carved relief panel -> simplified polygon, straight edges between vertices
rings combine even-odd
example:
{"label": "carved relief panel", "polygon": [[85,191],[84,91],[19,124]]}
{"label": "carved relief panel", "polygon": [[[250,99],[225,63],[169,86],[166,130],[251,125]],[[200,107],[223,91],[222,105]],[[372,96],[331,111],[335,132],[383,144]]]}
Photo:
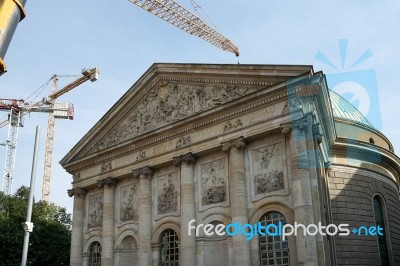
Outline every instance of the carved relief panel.
{"label": "carved relief panel", "polygon": [[[131,111],[122,119],[104,136],[92,147],[89,154],[109,147],[154,129],[165,125],[205,111],[256,91],[263,87],[229,85],[227,84],[189,84],[170,82],[161,82],[158,86],[152,89],[140,102],[133,106]],[[234,128],[240,126],[241,122],[233,121],[235,124],[229,126]]]}
{"label": "carved relief panel", "polygon": [[198,177],[199,181],[200,197],[200,211],[211,207],[220,206],[228,206],[229,204],[228,195],[229,197],[228,174],[227,158],[220,158],[218,159],[211,160],[200,163],[198,167]]}
{"label": "carved relief panel", "polygon": [[137,192],[138,187],[137,184],[133,183],[135,184],[131,184],[125,185],[120,187],[120,221],[121,223],[131,221],[135,222],[138,218],[138,190]]}
{"label": "carved relief panel", "polygon": [[166,216],[173,215],[180,215],[180,179],[177,171],[176,170],[172,172],[160,174],[157,178],[157,204],[156,213],[159,218]]}
{"label": "carved relief panel", "polygon": [[88,196],[88,228],[102,225],[103,213],[103,192],[99,192],[101,193],[93,194]]}
{"label": "carved relief panel", "polygon": [[281,192],[285,192],[285,180],[286,176],[284,143],[282,142],[277,142],[255,147],[249,150],[250,164],[250,170],[251,192],[253,200],[257,200],[264,197],[271,195],[281,194]]}

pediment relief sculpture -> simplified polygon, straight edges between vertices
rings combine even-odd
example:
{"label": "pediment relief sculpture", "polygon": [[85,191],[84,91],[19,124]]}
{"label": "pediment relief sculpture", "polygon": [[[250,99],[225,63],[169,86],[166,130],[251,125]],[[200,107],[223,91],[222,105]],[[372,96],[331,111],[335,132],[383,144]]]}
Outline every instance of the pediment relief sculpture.
{"label": "pediment relief sculpture", "polygon": [[181,83],[163,82],[157,87],[152,90],[120,121],[104,136],[97,142],[92,147],[89,153],[99,151],[137,136],[170,123],[180,120],[210,109],[246,95],[262,88],[248,87],[240,85],[210,84],[189,85]]}

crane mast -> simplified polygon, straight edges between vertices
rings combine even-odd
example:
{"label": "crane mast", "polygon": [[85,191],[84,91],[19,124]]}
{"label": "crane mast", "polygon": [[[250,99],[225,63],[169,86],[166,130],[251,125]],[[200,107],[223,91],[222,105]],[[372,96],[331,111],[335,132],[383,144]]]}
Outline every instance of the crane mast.
{"label": "crane mast", "polygon": [[219,48],[233,53],[237,56],[239,56],[239,49],[228,39],[207,25],[198,17],[177,3],[173,0],[128,0],[131,2],[149,12],[192,35],[197,36]]}
{"label": "crane mast", "polygon": [[9,123],[10,125],[8,131],[8,135],[5,143],[3,144],[6,148],[5,162],[4,166],[3,177],[3,190],[7,195],[11,193],[12,189],[12,183],[15,170],[15,166],[16,152],[17,145],[18,131],[19,127],[24,126],[21,122],[21,109],[17,106],[11,106],[10,112],[8,118]]}
{"label": "crane mast", "polygon": [[52,76],[53,84],[50,95],[38,102],[31,104],[24,102],[24,100],[6,99],[0,99],[0,111],[4,110],[9,111],[9,116],[7,120],[0,122],[0,127],[9,124],[8,136],[6,142],[2,144],[6,149],[5,163],[3,177],[3,185],[2,189],[7,196],[12,193],[12,185],[14,177],[16,152],[18,133],[18,129],[23,126],[23,116],[31,112],[44,112],[49,113],[45,154],[44,171],[42,185],[42,200],[49,201],[51,189],[50,190],[52,167],[52,161],[54,142],[54,133],[55,119],[73,119],[73,105],[68,103],[57,103],[56,99],[60,96],[68,92],[89,80],[93,82],[98,79],[99,72],[97,68],[82,70],[83,76],[57,91],[57,75]]}
{"label": "crane mast", "polygon": [[[52,164],[53,152],[52,152],[54,145],[55,118],[53,114],[49,112],[48,117],[48,123],[46,135],[45,153],[44,162],[44,167],[42,183],[42,200],[49,202],[50,195],[51,189],[51,184]],[[57,88],[57,83],[58,79],[55,74],[52,78],[53,82],[51,91],[51,95],[55,93]],[[54,105],[55,101],[55,100],[51,99],[50,105]]]}

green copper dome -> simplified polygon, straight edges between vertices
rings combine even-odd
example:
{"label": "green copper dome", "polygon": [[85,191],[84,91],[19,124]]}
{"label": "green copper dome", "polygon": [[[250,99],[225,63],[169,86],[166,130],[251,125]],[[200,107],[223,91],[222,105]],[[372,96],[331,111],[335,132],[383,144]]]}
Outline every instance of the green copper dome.
{"label": "green copper dome", "polygon": [[373,125],[366,119],[362,113],[349,102],[344,98],[337,93],[331,90],[329,92],[332,105],[333,113],[334,117],[337,118],[346,120],[360,124],[371,128],[374,129]]}

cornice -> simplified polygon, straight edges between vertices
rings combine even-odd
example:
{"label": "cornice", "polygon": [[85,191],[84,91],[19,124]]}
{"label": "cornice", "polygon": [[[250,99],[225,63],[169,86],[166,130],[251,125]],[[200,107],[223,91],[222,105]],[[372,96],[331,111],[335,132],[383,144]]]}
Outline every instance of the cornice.
{"label": "cornice", "polygon": [[374,156],[378,156],[381,158],[380,162],[371,162],[379,165],[383,163],[384,167],[392,172],[395,177],[396,175],[399,183],[400,181],[399,179],[400,175],[400,158],[395,154],[378,146],[360,142],[357,142],[353,144],[349,143],[341,142],[337,139],[331,148],[331,153],[341,155],[345,155],[351,158],[369,161],[368,153]]}

